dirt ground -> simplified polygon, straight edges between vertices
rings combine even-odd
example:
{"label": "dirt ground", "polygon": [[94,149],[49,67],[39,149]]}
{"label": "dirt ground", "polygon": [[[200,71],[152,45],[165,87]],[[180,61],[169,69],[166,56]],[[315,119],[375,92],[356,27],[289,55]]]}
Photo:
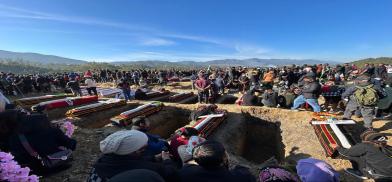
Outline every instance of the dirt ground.
{"label": "dirt ground", "polygon": [[[342,181],[359,181],[344,173],[342,169],[352,167],[347,160],[337,159],[333,159],[326,157],[324,151],[319,142],[312,127],[309,123],[311,117],[311,113],[306,111],[298,112],[276,108],[258,107],[242,107],[232,104],[218,104],[220,109],[225,109],[229,112],[228,117],[224,122],[209,139],[218,140],[224,144],[229,154],[232,164],[240,164],[250,167],[255,174],[257,174],[257,166],[260,165],[260,158],[258,159],[253,156],[264,151],[270,153],[273,151],[275,155],[282,163],[294,165],[297,160],[304,158],[311,157],[323,160],[333,166],[336,170],[340,172]],[[93,163],[100,156],[99,146],[99,142],[111,133],[120,129],[109,124],[101,128],[97,128],[93,123],[94,127],[89,127],[85,125],[76,128],[75,133],[73,137],[78,141],[78,145],[74,155],[74,159],[72,167],[59,173],[41,179],[41,181],[72,182],[85,181]],[[187,117],[190,112],[197,108],[198,104],[188,104],[164,103],[166,107],[160,112],[149,117],[155,123],[153,133],[159,134],[167,138],[175,129],[185,125],[189,122]],[[379,120],[374,122],[375,129],[381,132],[392,134],[392,121]],[[170,86],[164,87],[173,92],[189,92],[191,88],[189,83],[175,83]],[[107,124],[102,120],[107,120],[108,116],[97,115],[92,114],[87,116],[90,124],[95,118],[100,125]],[[260,121],[261,127],[270,127],[272,132],[264,130],[249,129],[259,124],[256,123]],[[263,141],[263,144],[257,141],[258,137],[272,137],[270,142]],[[131,101],[131,105],[139,105],[147,102],[135,101]],[[257,152],[247,153],[243,150],[253,150]],[[361,119],[354,118],[357,122],[362,123]],[[107,112],[109,116],[115,112]],[[392,146],[392,139],[388,142]]]}

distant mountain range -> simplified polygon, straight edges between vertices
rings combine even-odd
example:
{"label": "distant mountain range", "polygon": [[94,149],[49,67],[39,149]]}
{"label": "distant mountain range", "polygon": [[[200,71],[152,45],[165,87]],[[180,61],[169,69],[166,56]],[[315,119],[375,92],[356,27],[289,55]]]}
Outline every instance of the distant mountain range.
{"label": "distant mountain range", "polygon": [[[312,59],[264,59],[252,58],[250,59],[230,59],[214,60],[202,62],[188,61],[181,61],[175,62],[155,60],[137,61],[115,62],[110,62],[110,64],[119,65],[141,65],[149,67],[164,67],[187,66],[192,67],[209,66],[207,65],[216,66],[245,66],[249,67],[264,66],[282,65],[297,64],[301,65],[304,64],[312,64],[323,63],[336,64],[340,62],[329,61],[325,61]],[[35,63],[46,64],[81,64],[88,63],[87,61],[67,58],[51,55],[47,55],[35,53],[25,53],[15,52],[0,50],[0,60],[9,60],[18,61],[18,60]]]}
{"label": "distant mountain range", "polygon": [[28,62],[46,64],[80,64],[87,63],[86,61],[61,57],[52,55],[47,55],[36,53],[27,53],[15,52],[0,50],[0,60],[26,61]]}

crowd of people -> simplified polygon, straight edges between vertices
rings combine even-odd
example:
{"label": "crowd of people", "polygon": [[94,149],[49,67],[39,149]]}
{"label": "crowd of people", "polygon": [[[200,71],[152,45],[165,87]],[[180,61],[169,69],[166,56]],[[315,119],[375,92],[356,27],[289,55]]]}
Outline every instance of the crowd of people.
{"label": "crowd of people", "polygon": [[[133,70],[129,71],[89,70],[84,73],[62,73],[47,75],[18,75],[0,72],[0,150],[10,152],[21,165],[29,166],[35,173],[45,175],[64,167],[61,157],[68,156],[76,147],[77,141],[65,135],[58,127],[51,124],[46,115],[39,113],[30,113],[15,107],[5,96],[27,94],[31,92],[50,92],[54,90],[68,89],[76,96],[82,96],[81,85],[85,85],[89,95],[97,95],[97,82],[111,82],[123,91],[125,100],[131,100],[131,86],[135,85],[142,88],[152,84],[166,85],[171,79],[192,81],[192,89],[197,90],[199,103],[213,103],[226,94],[241,93],[242,97],[236,103],[246,106],[261,106],[286,108],[295,111],[306,109],[316,112],[326,111],[337,113],[341,102],[345,104],[343,119],[349,119],[354,113],[363,117],[365,130],[361,138],[363,142],[346,149],[334,146],[342,156],[351,161],[354,167],[347,172],[358,177],[368,177],[384,179],[392,176],[392,150],[386,145],[387,137],[374,131],[372,122],[376,114],[378,102],[388,95],[384,92],[392,82],[392,66],[382,64],[376,65],[368,64],[361,68],[348,64],[331,66],[327,64],[316,65],[288,66],[272,68],[257,68],[235,67],[181,71],[177,70]],[[259,170],[258,180],[246,167],[229,165],[229,157],[223,144],[199,137],[197,130],[191,127],[183,127],[167,140],[149,133],[150,121],[144,117],[133,118],[131,129],[118,131],[109,135],[98,144],[102,154],[95,163],[87,180],[88,182],[121,181],[171,181],[300,181],[306,182],[319,181],[339,181],[339,174],[329,165],[323,161],[311,158],[299,160],[294,170],[277,164],[265,164]],[[318,102],[322,94],[326,103],[321,107]],[[383,111],[389,113],[391,109]]]}

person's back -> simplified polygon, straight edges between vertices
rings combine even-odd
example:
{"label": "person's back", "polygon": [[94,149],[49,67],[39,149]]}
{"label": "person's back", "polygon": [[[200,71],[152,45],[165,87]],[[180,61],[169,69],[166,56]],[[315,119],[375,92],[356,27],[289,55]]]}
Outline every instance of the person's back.
{"label": "person's back", "polygon": [[243,103],[240,105],[247,106],[254,106],[259,105],[258,101],[258,97],[254,95],[252,91],[249,91],[243,95]]}
{"label": "person's back", "polygon": [[222,144],[218,142],[214,141],[206,141],[196,146],[193,150],[192,157],[198,165],[192,164],[188,164],[184,166],[180,171],[180,180],[184,182],[201,182],[199,181],[208,182],[252,182],[256,180],[250,173],[247,168],[241,167],[237,167],[233,170],[229,170],[228,165],[228,159],[226,151]]}
{"label": "person's back", "polygon": [[275,92],[271,89],[269,89],[265,91],[262,96],[262,102],[265,106],[270,107],[276,107],[277,105],[278,96],[276,92]]}
{"label": "person's back", "polygon": [[146,169],[151,170],[156,172],[166,179],[171,179],[175,171],[174,167],[169,169],[163,164],[157,163],[143,159],[144,158],[125,155],[105,154],[100,157],[94,165],[94,172],[99,175],[99,177],[105,181],[120,173],[128,170],[139,169]]}

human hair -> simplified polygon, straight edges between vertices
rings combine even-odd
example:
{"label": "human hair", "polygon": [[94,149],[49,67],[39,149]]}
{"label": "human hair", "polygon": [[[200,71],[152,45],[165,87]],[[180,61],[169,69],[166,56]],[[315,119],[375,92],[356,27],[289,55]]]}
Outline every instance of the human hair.
{"label": "human hair", "polygon": [[216,141],[206,141],[202,143],[201,143],[194,148],[193,151],[193,157],[196,162],[202,167],[207,168],[215,168],[223,165],[226,161],[226,151],[223,145],[220,143]]}
{"label": "human hair", "polygon": [[145,124],[146,122],[146,117],[142,116],[139,116],[133,119],[132,120],[132,125],[135,126],[139,126],[139,128],[141,124]]}
{"label": "human hair", "polygon": [[198,134],[198,130],[192,127],[186,127],[182,130],[181,135],[186,137],[188,138],[192,136],[197,136]]}

